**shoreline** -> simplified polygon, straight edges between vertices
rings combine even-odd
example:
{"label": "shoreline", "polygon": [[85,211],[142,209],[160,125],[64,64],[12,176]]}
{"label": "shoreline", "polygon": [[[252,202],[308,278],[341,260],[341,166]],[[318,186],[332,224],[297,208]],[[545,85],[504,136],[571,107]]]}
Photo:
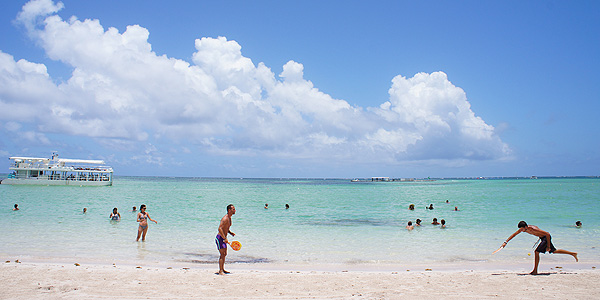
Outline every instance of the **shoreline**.
{"label": "shoreline", "polygon": [[[292,271],[315,272],[414,272],[426,271],[447,272],[529,272],[533,267],[533,256],[529,259],[509,263],[503,262],[436,262],[403,264],[399,263],[385,262],[333,263],[297,263],[263,262],[250,263],[226,261],[226,267],[243,271],[264,271],[269,272]],[[20,256],[0,254],[0,263],[7,265],[14,264],[57,265],[63,266],[76,264],[94,267],[116,266],[131,267],[144,267],[164,269],[192,269],[205,270],[218,269],[218,261],[211,262],[181,261],[168,261],[146,260],[97,259],[86,257],[36,257],[24,255]],[[591,271],[600,270],[600,261],[582,261],[576,262],[566,257],[561,260],[547,260],[541,259],[539,267],[540,272],[573,271]]]}
{"label": "shoreline", "polygon": [[254,264],[250,266],[226,265],[231,274],[220,276],[216,275],[217,265],[204,265],[189,267],[179,266],[142,265],[118,263],[111,265],[103,264],[69,263],[62,264],[54,262],[11,262],[0,265],[0,287],[3,291],[2,299],[29,299],[33,298],[76,299],[87,297],[95,299],[212,299],[225,297],[231,299],[399,299],[419,297],[454,299],[472,298],[477,299],[502,298],[509,299],[536,299],[540,297],[552,299],[596,299],[600,297],[600,288],[597,284],[600,274],[596,269],[572,269],[566,266],[559,269],[548,270],[542,267],[538,276],[527,275],[530,265],[526,266],[526,272],[518,270],[465,270],[445,269],[433,266],[432,271],[418,270],[394,270],[388,266],[384,268],[364,270],[360,268],[338,268],[334,270],[319,270],[284,268]]}

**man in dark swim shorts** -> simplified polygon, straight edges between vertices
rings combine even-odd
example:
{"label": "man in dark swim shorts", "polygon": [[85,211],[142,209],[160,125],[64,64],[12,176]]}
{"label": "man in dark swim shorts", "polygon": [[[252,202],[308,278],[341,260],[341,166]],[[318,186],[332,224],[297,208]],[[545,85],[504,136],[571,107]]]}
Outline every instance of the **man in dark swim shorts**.
{"label": "man in dark swim shorts", "polygon": [[561,249],[557,249],[553,246],[551,241],[551,237],[549,233],[540,229],[536,226],[532,225],[527,225],[526,221],[520,221],[518,225],[519,229],[508,238],[503,244],[501,248],[505,247],[509,241],[521,232],[525,232],[540,238],[540,243],[535,251],[534,270],[529,274],[538,275],[539,255],[541,253],[545,253],[547,250],[549,253],[562,254],[568,254],[574,257],[578,261],[577,253]]}
{"label": "man in dark swim shorts", "polygon": [[227,255],[227,246],[228,242],[227,237],[228,233],[235,237],[235,234],[229,230],[232,224],[232,217],[236,212],[235,208],[233,204],[229,204],[227,207],[227,214],[221,219],[220,224],[218,229],[218,233],[215,240],[218,249],[220,253],[219,264],[219,275],[223,275],[229,273],[224,268],[225,259]]}

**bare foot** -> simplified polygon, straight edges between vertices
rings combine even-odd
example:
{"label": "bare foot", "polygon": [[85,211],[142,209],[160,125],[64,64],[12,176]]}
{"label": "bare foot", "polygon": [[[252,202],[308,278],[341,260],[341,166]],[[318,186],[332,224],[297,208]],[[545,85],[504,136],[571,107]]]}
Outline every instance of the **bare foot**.
{"label": "bare foot", "polygon": [[538,274],[537,271],[532,271],[532,272],[528,274],[532,275],[537,275]]}
{"label": "bare foot", "polygon": [[223,275],[230,274],[230,272],[223,270],[221,271],[220,272],[219,270],[218,275]]}
{"label": "bare foot", "polygon": [[575,252],[573,256],[576,260],[577,263],[578,261],[577,252],[576,254]]}

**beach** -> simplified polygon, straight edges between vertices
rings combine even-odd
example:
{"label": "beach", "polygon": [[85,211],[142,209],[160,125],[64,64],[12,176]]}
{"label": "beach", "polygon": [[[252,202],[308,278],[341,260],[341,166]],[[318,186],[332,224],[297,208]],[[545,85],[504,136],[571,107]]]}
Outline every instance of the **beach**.
{"label": "beach", "polygon": [[[585,269],[555,268],[542,271],[542,275],[532,276],[518,270],[437,270],[433,265],[431,271],[422,269],[406,270],[407,266],[379,266],[370,270],[352,270],[353,266],[337,266],[337,270],[308,270],[304,267],[295,268],[290,266],[228,265],[231,274],[220,276],[215,274],[217,266],[171,266],[161,265],[61,263],[37,262],[33,263],[9,261],[0,265],[0,288],[3,292],[0,298],[5,299],[178,299],[412,299],[420,298],[437,299],[599,299],[600,289],[597,283],[600,279],[600,273],[594,268]],[[530,266],[518,266],[526,270]]]}

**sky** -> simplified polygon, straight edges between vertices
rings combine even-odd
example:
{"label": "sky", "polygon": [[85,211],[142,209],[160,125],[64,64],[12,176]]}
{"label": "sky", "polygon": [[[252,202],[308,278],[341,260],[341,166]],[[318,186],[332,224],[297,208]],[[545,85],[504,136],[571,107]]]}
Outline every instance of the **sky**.
{"label": "sky", "polygon": [[54,150],[63,158],[102,159],[114,168],[116,175],[208,177],[357,178],[384,176],[393,178],[527,176],[598,176],[600,163],[598,114],[600,95],[600,1],[201,1],[107,0],[71,1],[34,0],[5,2],[0,13],[0,159],[0,172],[8,172],[10,156],[49,157]]}

